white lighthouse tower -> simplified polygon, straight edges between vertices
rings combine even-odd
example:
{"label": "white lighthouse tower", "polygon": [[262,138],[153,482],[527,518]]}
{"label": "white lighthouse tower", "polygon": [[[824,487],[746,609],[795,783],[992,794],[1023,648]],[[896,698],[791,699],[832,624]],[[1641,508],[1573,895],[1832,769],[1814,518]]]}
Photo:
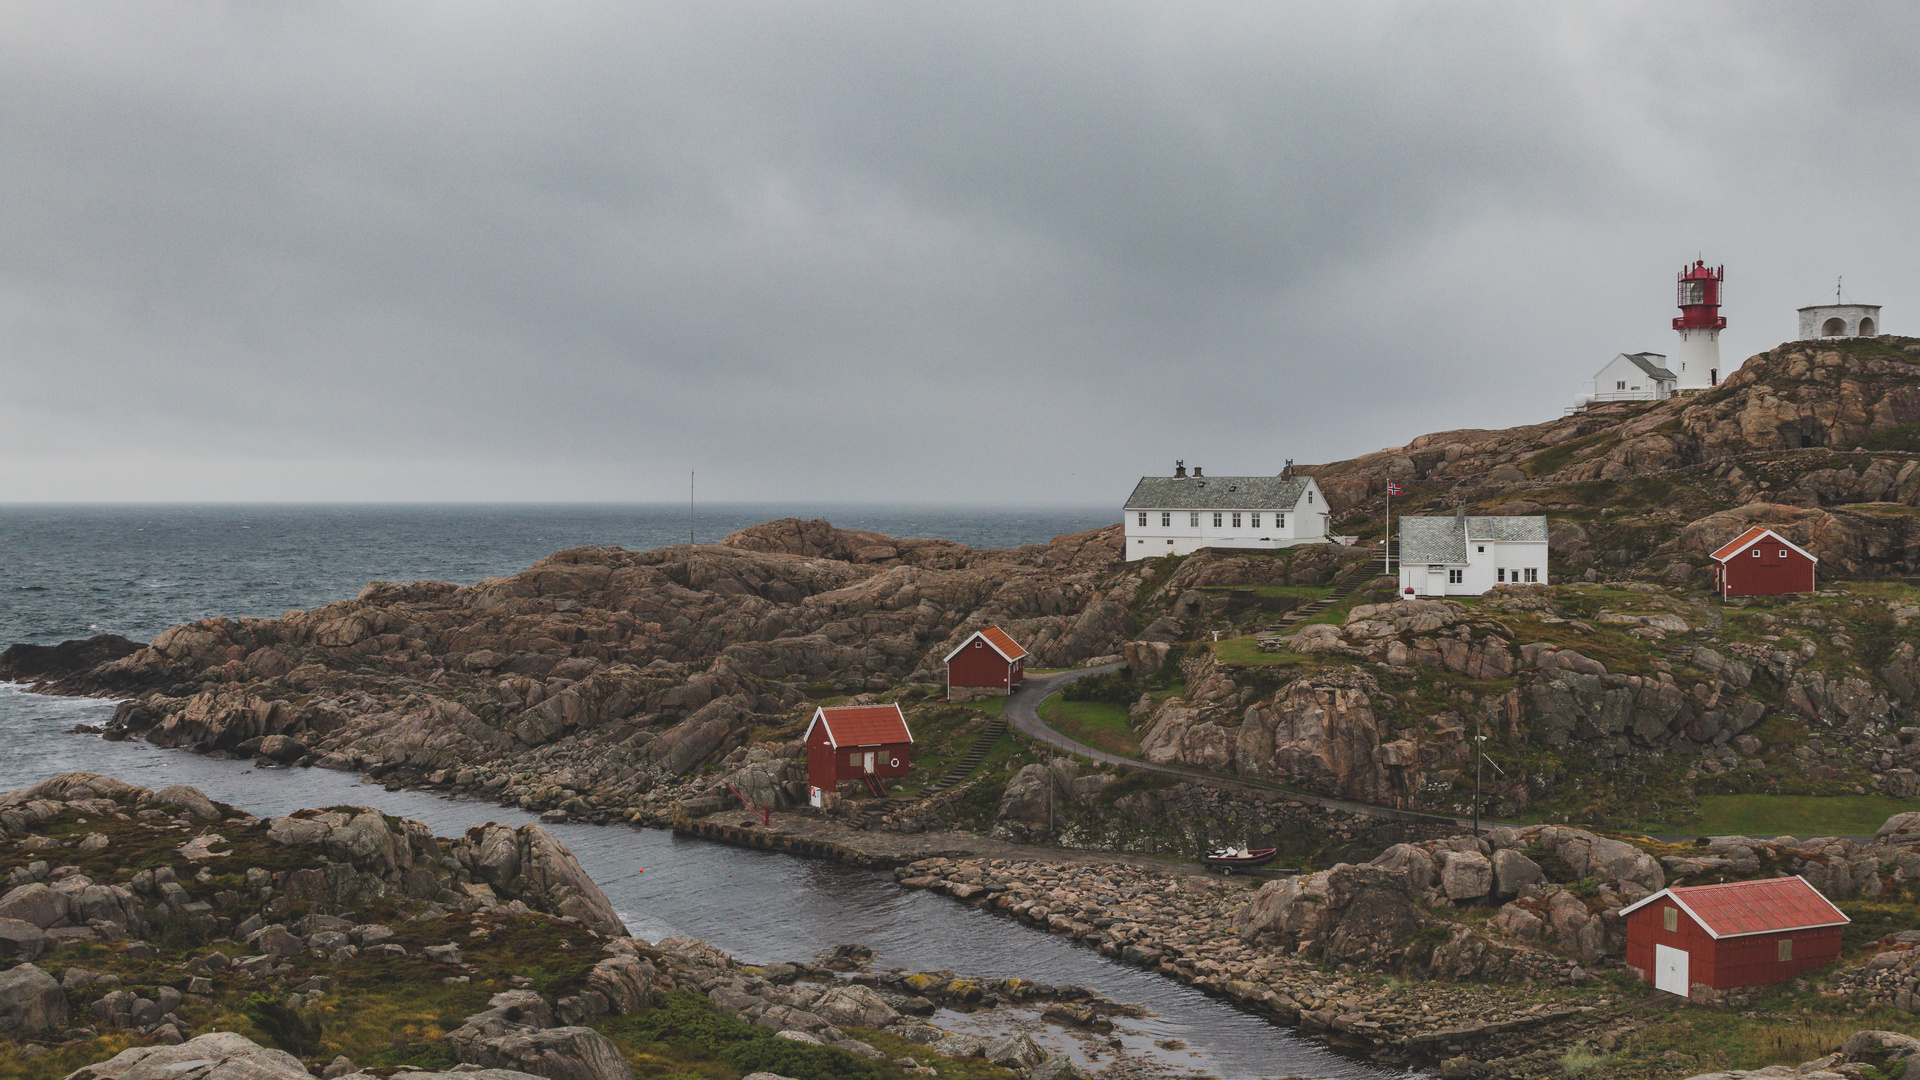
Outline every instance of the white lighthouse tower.
{"label": "white lighthouse tower", "polygon": [[1678,278],[1677,302],[1683,314],[1673,319],[1672,326],[1681,339],[1669,364],[1677,379],[1674,389],[1678,393],[1706,390],[1718,384],[1720,372],[1719,335],[1726,325],[1726,318],[1719,314],[1725,267],[1707,268],[1701,259],[1691,266],[1683,269]]}

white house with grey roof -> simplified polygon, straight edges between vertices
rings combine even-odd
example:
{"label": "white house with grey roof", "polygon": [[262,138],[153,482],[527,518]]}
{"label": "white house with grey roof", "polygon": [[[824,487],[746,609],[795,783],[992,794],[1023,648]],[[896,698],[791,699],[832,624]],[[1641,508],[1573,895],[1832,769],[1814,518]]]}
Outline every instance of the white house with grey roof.
{"label": "white house with grey roof", "polygon": [[1399,589],[1402,596],[1447,596],[1480,595],[1498,584],[1548,584],[1548,528],[1545,516],[1470,516],[1460,513],[1443,517],[1402,517],[1399,522]]}
{"label": "white house with grey roof", "polygon": [[1669,398],[1677,384],[1678,376],[1666,367],[1666,357],[1662,354],[1644,352],[1632,354],[1619,354],[1595,375],[1592,401],[1657,401]]}
{"label": "white house with grey roof", "polygon": [[1268,550],[1327,541],[1328,507],[1314,477],[1294,474],[1290,465],[1280,476],[1207,477],[1198,466],[1189,474],[1181,462],[1171,477],[1142,477],[1124,507],[1123,518],[1128,560],[1165,555],[1186,555],[1203,548]]}

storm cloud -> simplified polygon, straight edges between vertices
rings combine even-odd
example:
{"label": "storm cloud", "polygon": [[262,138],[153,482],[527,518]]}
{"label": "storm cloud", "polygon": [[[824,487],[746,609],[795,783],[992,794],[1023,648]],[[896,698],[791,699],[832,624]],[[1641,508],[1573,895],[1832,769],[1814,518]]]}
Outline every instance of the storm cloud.
{"label": "storm cloud", "polygon": [[1696,256],[1727,265],[1726,367],[1794,335],[1794,308],[1832,296],[1836,274],[1896,332],[1920,333],[1916,176],[1920,174],[1920,13],[1911,5],[1532,5],[170,3],[11,4],[0,9],[0,500],[644,500],[680,498],[693,468],[712,499],[1118,504],[1136,477],[1184,459],[1222,475],[1346,457],[1431,431],[1556,417],[1614,352],[1670,349],[1674,273]]}

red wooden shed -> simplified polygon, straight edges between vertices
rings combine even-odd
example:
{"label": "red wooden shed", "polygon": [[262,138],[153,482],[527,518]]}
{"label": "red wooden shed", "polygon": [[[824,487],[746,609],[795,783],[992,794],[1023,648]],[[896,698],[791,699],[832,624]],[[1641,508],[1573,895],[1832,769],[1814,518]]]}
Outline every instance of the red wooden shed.
{"label": "red wooden shed", "polygon": [[1020,685],[1024,677],[1024,662],[1028,652],[997,626],[991,626],[973,633],[946,656],[948,701],[965,701],[987,696],[1005,696]]}
{"label": "red wooden shed", "polygon": [[840,781],[861,780],[875,796],[884,794],[884,780],[905,775],[910,766],[912,736],[898,704],[819,707],[805,735],[811,804],[818,807],[823,804],[822,794],[834,792]]}
{"label": "red wooden shed", "polygon": [[1665,889],[1621,910],[1627,922],[1626,964],[1658,989],[1689,997],[1695,984],[1721,989],[1777,983],[1836,960],[1841,950],[1842,927],[1851,920],[1802,878],[1796,876],[1719,884]]}
{"label": "red wooden shed", "polygon": [[1818,558],[1767,528],[1756,525],[1711,554],[1716,564],[1714,589],[1724,596],[1775,595],[1814,592]]}

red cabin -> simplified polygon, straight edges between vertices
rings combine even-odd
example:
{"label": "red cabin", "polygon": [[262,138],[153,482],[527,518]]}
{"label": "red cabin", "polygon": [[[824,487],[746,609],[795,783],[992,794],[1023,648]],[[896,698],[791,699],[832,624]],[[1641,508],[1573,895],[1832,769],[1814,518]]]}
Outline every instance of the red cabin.
{"label": "red cabin", "polygon": [[1688,997],[1697,984],[1718,990],[1777,983],[1836,960],[1842,948],[1842,927],[1851,920],[1800,876],[1665,889],[1621,910],[1627,922],[1626,964],[1660,990]]}
{"label": "red cabin", "polygon": [[1715,562],[1714,590],[1726,596],[1776,595],[1814,592],[1818,558],[1767,528],[1756,525],[1710,555]]}
{"label": "red cabin", "polygon": [[971,635],[945,657],[948,701],[967,701],[990,696],[1006,696],[1020,685],[1024,677],[1024,662],[1028,652],[999,627],[989,626]]}
{"label": "red cabin", "polygon": [[911,734],[898,704],[819,707],[805,735],[811,805],[823,806],[823,795],[834,792],[841,781],[861,780],[876,797],[884,794],[884,780],[905,775],[910,767]]}

